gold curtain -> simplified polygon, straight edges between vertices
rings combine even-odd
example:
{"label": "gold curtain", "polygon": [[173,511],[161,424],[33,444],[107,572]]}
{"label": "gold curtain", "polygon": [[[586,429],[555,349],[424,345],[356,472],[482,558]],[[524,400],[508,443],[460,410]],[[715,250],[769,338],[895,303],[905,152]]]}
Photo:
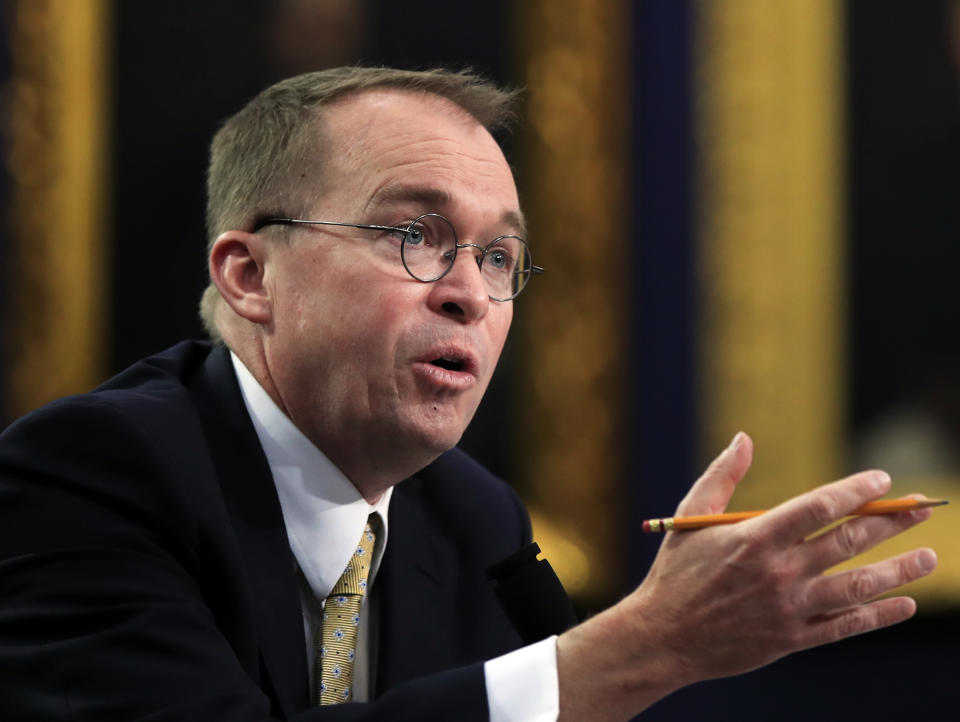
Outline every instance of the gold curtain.
{"label": "gold curtain", "polygon": [[749,432],[756,442],[754,467],[734,498],[738,508],[764,508],[837,476],[841,469],[845,418],[844,391],[844,236],[842,6],[834,0],[702,0],[699,5],[695,86],[700,157],[699,198],[701,213],[698,231],[702,288],[700,358],[705,459],[722,449],[739,428]]}
{"label": "gold curtain", "polygon": [[12,241],[8,256],[8,301],[5,333],[7,414],[12,418],[64,394],[86,390],[102,379],[105,338],[106,237],[108,140],[107,121],[109,31],[107,0],[19,0],[11,6],[10,42],[12,66],[6,122],[8,139],[6,160],[11,183],[8,229]]}
{"label": "gold curtain", "polygon": [[626,139],[629,103],[629,19],[627,3],[584,0],[532,0],[518,5],[518,28],[527,88],[526,135],[521,140],[523,151],[519,183],[537,260],[548,269],[516,303],[524,378],[516,408],[521,409],[523,486],[530,490],[535,536],[569,591],[583,599],[601,599],[616,587],[617,569],[603,558],[613,549],[619,505],[621,439],[617,436],[622,416],[624,257],[627,238],[625,194],[627,190],[629,156]]}
{"label": "gold curtain", "polygon": [[[846,417],[846,317],[844,122],[843,4],[832,0],[699,0],[696,93],[700,156],[699,197],[701,209],[699,231],[702,289],[700,357],[705,460],[721,449],[738,428],[750,432],[756,443],[755,463],[734,497],[733,509],[766,508],[848,472],[843,458],[848,444]],[[949,511],[939,510],[931,521],[857,559],[856,564],[874,561],[920,546],[933,546],[941,558],[936,574],[910,586],[907,591],[928,603],[925,608],[954,604],[960,593],[960,546]],[[899,479],[899,494],[915,491],[947,496],[957,486],[931,480]]]}

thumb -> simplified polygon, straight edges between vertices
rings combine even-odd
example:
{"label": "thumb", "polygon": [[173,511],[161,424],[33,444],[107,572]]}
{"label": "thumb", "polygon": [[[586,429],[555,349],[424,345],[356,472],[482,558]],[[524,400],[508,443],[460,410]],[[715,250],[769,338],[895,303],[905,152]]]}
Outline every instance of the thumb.
{"label": "thumb", "polygon": [[724,511],[732,496],[736,485],[743,477],[752,463],[753,443],[750,437],[744,432],[737,432],[729,446],[718,455],[680,503],[676,511],[676,516],[688,516],[720,513]]}

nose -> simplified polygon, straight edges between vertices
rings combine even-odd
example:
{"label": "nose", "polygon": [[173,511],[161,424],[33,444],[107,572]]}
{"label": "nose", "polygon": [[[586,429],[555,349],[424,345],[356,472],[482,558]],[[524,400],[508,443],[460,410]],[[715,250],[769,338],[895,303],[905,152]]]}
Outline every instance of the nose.
{"label": "nose", "polygon": [[460,249],[449,272],[440,279],[430,284],[431,290],[428,305],[436,312],[462,322],[473,322],[484,318],[490,303],[489,294],[477,263],[478,252],[469,247]]}

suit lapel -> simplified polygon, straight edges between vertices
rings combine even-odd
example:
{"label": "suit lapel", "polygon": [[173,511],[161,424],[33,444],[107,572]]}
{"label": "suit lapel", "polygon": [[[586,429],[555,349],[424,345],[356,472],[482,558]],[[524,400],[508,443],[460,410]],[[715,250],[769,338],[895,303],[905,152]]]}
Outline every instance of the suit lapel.
{"label": "suit lapel", "polygon": [[413,478],[396,486],[390,505],[388,544],[376,583],[380,616],[379,650],[375,685],[378,696],[398,683],[449,668],[455,661],[451,657],[453,626],[456,617],[455,585],[450,582],[456,570],[456,552],[450,543],[429,528],[427,519],[415,495],[404,493],[417,482]]}
{"label": "suit lapel", "polygon": [[227,350],[218,347],[210,354],[198,379],[191,390],[198,399],[198,406],[216,469],[248,569],[248,582],[253,594],[257,628],[256,633],[262,657],[262,667],[276,693],[277,703],[285,718],[309,706],[309,686],[307,675],[305,643],[297,578],[276,491],[268,465],[245,407]]}

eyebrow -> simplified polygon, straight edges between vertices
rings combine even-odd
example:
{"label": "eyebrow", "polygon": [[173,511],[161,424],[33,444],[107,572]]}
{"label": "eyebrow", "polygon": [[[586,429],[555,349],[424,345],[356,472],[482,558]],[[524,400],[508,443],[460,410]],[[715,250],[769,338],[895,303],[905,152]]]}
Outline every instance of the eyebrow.
{"label": "eyebrow", "polygon": [[[453,199],[449,192],[444,189],[426,186],[390,185],[381,188],[375,193],[367,204],[365,210],[373,208],[405,203],[412,203],[429,209],[440,209],[453,205]],[[518,235],[525,238],[527,230],[525,218],[521,210],[507,210],[501,214],[499,222]]]}

